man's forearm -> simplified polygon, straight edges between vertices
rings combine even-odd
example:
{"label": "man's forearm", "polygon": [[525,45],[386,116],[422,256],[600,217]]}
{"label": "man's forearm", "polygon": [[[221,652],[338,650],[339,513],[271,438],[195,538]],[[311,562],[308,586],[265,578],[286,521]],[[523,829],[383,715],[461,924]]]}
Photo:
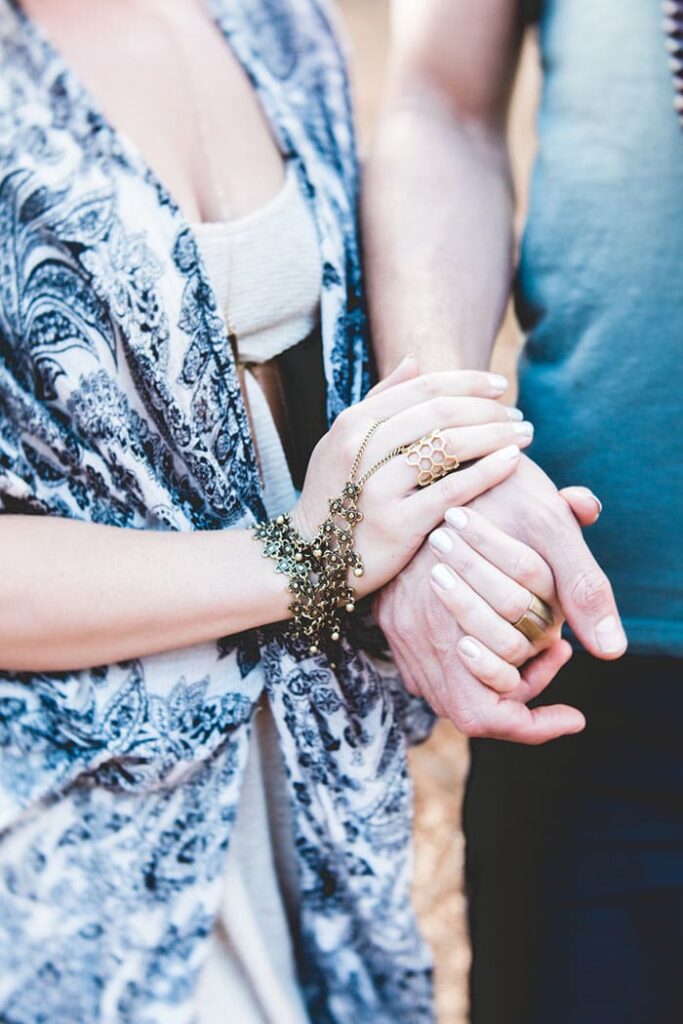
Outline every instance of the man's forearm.
{"label": "man's forearm", "polygon": [[513,257],[513,199],[506,147],[503,137],[476,126],[463,124],[436,96],[426,95],[391,102],[382,119],[366,171],[363,207],[369,300],[376,358],[381,376],[385,374],[408,352],[414,352],[422,372],[452,368],[486,368],[509,297]]}

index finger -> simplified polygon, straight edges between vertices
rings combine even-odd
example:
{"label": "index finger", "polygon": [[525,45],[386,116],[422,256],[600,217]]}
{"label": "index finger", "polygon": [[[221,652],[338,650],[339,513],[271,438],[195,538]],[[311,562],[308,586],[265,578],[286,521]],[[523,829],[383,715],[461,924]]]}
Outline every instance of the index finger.
{"label": "index finger", "polygon": [[489,712],[482,735],[491,738],[521,743],[527,745],[539,745],[564,736],[579,733],[585,728],[586,722],[584,715],[577,709],[563,704],[549,705],[531,708],[509,697],[499,697],[495,706]]}
{"label": "index finger", "polygon": [[553,573],[543,558],[532,548],[503,530],[481,514],[470,508],[452,507],[445,512],[446,521],[456,534],[505,576],[546,600],[554,602],[556,598]]}
{"label": "index finger", "polygon": [[585,648],[593,655],[605,660],[621,657],[626,650],[627,642],[610,582],[592,554],[568,505],[562,499],[560,507],[564,512],[560,515],[554,515],[545,527],[537,530],[534,545],[552,569],[560,603],[569,624]]}
{"label": "index finger", "polygon": [[501,383],[506,379],[484,371],[441,371],[401,380],[397,383],[387,387],[379,387],[368,394],[363,403],[366,410],[375,418],[388,418],[414,405],[440,397],[467,397],[500,399],[505,389]]}

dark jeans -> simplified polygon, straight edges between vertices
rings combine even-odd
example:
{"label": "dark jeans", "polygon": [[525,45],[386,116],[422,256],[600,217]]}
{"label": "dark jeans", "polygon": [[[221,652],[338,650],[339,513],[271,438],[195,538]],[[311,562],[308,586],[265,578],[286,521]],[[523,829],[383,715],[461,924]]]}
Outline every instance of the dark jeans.
{"label": "dark jeans", "polygon": [[474,961],[471,978],[472,1024],[683,1024],[683,660],[633,657],[608,665],[578,654],[544,695],[543,703],[566,701],[583,709],[589,725],[583,734],[536,748],[485,740],[474,741],[464,814],[467,845],[466,867]]}

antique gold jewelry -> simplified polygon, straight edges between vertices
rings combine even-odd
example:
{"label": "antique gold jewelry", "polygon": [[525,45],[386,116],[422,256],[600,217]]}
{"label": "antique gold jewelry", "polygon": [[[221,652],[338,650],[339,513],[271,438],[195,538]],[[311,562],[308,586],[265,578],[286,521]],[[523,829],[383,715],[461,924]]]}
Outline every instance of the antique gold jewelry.
{"label": "antique gold jewelry", "polygon": [[342,635],[341,607],[350,615],[355,611],[356,593],[348,581],[349,570],[357,578],[362,577],[364,570],[362,560],[353,543],[353,530],[364,518],[358,507],[358,499],[368,479],[384,465],[398,455],[406,453],[407,446],[395,447],[357,479],[363,456],[372,437],[384,420],[377,420],[367,432],[352,464],[350,476],[339,497],[329,500],[329,515],[320,526],[312,540],[306,541],[293,526],[289,515],[282,515],[254,527],[254,536],[263,543],[263,556],[275,560],[275,569],[289,577],[288,590],[291,594],[292,634],[307,644],[310,655],[329,649],[329,642],[339,643]]}
{"label": "antique gold jewelry", "polygon": [[408,446],[406,456],[409,465],[417,471],[417,483],[419,487],[426,487],[459,468],[459,462],[457,458],[449,453],[446,439],[441,431],[437,429]]}
{"label": "antique gold jewelry", "polygon": [[522,633],[531,643],[536,644],[547,639],[547,633],[554,623],[554,618],[552,610],[548,604],[536,595],[532,593],[530,602],[527,609],[521,617],[512,625]]}

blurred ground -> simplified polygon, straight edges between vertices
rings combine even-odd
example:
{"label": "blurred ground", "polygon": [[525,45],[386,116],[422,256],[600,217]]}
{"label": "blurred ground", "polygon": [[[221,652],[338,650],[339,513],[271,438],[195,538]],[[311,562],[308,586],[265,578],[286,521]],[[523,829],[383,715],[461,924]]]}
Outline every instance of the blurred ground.
{"label": "blurred ground", "polygon": [[[436,955],[437,1007],[439,1024],[468,1024],[466,983],[469,955],[465,919],[465,902],[462,890],[463,841],[460,829],[460,811],[468,758],[466,741],[447,723],[441,722],[428,743],[413,752],[412,763],[416,802],[416,876],[415,899],[423,931]],[[339,0],[351,33],[356,84],[356,101],[362,140],[366,143],[379,107],[389,34],[386,0]],[[526,182],[534,151],[533,119],[539,82],[539,74],[533,40],[529,39],[526,45],[510,120],[511,144],[518,199],[518,219],[521,224],[526,204]],[[519,336],[510,313],[496,348],[494,364],[498,369],[513,375],[519,346]]]}

